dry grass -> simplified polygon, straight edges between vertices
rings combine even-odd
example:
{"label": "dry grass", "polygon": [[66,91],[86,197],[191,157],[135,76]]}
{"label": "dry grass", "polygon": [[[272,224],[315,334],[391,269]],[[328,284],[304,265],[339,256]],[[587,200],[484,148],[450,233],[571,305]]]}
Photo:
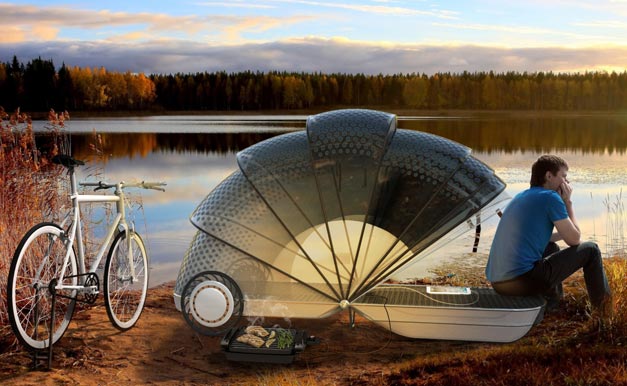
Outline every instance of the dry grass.
{"label": "dry grass", "polygon": [[608,281],[612,293],[611,316],[605,320],[601,320],[597,321],[599,338],[611,344],[623,344],[626,339],[627,331],[627,259],[626,255],[627,249],[625,232],[627,219],[621,191],[619,194],[613,198],[607,197],[604,201],[607,217],[607,249],[611,248],[609,252],[612,257],[606,260],[605,268]]}
{"label": "dry grass", "polygon": [[67,114],[57,114],[53,111],[50,112],[46,131],[35,138],[30,117],[19,110],[9,115],[0,106],[0,241],[0,304],[0,341],[6,341],[9,330],[6,297],[6,282],[14,251],[25,232],[32,226],[41,221],[54,219],[67,195],[62,193],[65,185],[64,178],[60,178],[63,168],[50,162],[51,157],[59,153],[68,151],[69,143],[68,138],[63,133],[64,121],[68,118]]}
{"label": "dry grass", "polygon": [[258,382],[258,386],[317,386],[321,383],[315,378],[315,369],[308,377],[297,376],[288,368],[286,368],[281,371],[267,371],[259,375]]}
{"label": "dry grass", "polygon": [[625,257],[627,250],[627,244],[625,228],[625,209],[622,197],[622,188],[618,195],[611,197],[608,195],[604,198],[603,203],[606,210],[607,219],[606,220],[606,227],[607,231],[606,236],[606,244],[607,252],[612,256],[616,256]]}
{"label": "dry grass", "polygon": [[612,313],[610,317],[605,319],[596,320],[595,325],[598,329],[598,338],[603,341],[615,345],[623,345],[627,344],[627,284],[626,280],[627,276],[627,259],[615,257],[608,260],[605,266],[606,273],[612,294]]}

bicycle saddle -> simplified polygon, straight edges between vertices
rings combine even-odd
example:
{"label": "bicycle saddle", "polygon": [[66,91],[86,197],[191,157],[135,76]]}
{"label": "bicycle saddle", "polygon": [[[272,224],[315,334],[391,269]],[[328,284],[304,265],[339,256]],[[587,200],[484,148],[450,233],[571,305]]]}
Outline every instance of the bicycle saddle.
{"label": "bicycle saddle", "polygon": [[84,165],[85,163],[83,161],[75,159],[68,155],[62,154],[60,154],[53,157],[52,160],[53,163],[58,164],[64,166],[68,168],[76,166]]}

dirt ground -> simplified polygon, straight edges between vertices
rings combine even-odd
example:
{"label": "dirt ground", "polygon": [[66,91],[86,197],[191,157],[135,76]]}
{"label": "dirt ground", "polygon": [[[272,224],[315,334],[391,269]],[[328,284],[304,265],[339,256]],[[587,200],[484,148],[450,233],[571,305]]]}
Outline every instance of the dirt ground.
{"label": "dirt ground", "polygon": [[54,348],[53,368],[49,371],[31,370],[32,358],[25,350],[19,350],[1,355],[0,384],[33,385],[126,385],[149,384],[169,385],[190,384],[216,385],[265,384],[321,384],[325,385],[380,384],[383,376],[395,371],[405,362],[420,355],[458,351],[461,347],[468,348],[482,344],[409,339],[395,335],[358,317],[354,328],[350,328],[347,312],[322,320],[295,319],[290,321],[266,319],[262,325],[269,327],[278,324],[282,327],[306,330],[308,334],[319,338],[320,344],[307,347],[302,353],[297,353],[292,364],[265,364],[229,361],[222,350],[219,337],[209,337],[198,335],[189,327],[180,313],[175,309],[172,298],[172,283],[150,289],[144,312],[137,325],[129,331],[120,332],[110,325],[102,301],[90,309],[77,313],[65,335]]}

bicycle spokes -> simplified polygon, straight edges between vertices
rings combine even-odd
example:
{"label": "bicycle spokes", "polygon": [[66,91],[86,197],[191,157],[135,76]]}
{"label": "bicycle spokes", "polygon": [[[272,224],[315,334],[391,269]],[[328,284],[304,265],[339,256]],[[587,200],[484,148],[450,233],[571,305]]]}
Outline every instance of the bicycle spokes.
{"label": "bicycle spokes", "polygon": [[[147,258],[144,245],[139,236],[134,233],[121,233],[114,241],[107,260],[105,271],[105,302],[111,322],[119,329],[126,330],[134,325],[142,312],[146,294],[148,281],[147,273]],[[130,242],[126,239],[130,236]]]}
{"label": "bicycle spokes", "polygon": [[[8,290],[9,318],[14,331],[22,343],[34,350],[40,350],[50,345],[51,336],[53,342],[61,337],[69,324],[74,308],[76,289],[63,290],[63,286],[57,286],[57,279],[64,267],[69,276],[77,274],[76,257],[63,241],[63,230],[54,224],[42,223],[32,228],[23,238],[14,255],[8,279],[9,285]],[[77,278],[66,278],[62,284],[76,286]],[[65,297],[59,297],[53,307],[52,296],[52,291]],[[50,325],[54,308],[55,317],[51,329]]]}

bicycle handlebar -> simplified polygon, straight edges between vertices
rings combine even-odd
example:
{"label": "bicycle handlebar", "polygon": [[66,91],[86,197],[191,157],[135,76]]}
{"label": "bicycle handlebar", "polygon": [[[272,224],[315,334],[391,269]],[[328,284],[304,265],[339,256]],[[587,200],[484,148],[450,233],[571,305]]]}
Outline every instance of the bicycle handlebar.
{"label": "bicycle handlebar", "polygon": [[163,191],[164,193],[165,189],[161,187],[168,185],[164,182],[149,182],[143,181],[139,183],[127,184],[121,183],[125,187],[137,187],[145,189],[149,189]]}
{"label": "bicycle handlebar", "polygon": [[[137,183],[129,183],[121,182],[119,183],[121,188],[131,187],[135,187],[139,188],[156,190],[165,191],[162,187],[168,185],[164,182],[149,182],[144,181]],[[97,182],[80,182],[79,185],[87,187],[95,187],[94,191],[99,190],[113,188],[117,187],[118,184],[112,184],[102,181]]]}

